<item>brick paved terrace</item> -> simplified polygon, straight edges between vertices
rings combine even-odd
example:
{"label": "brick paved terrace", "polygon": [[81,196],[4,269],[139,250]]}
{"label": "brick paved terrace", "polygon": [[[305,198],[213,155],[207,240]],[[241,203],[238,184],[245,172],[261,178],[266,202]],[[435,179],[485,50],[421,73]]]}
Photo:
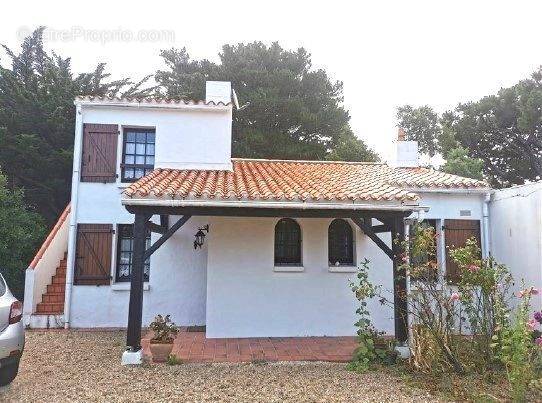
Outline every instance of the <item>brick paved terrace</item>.
{"label": "brick paved terrace", "polygon": [[[185,362],[250,362],[263,360],[268,361],[315,361],[348,362],[352,357],[353,352],[357,345],[356,337],[269,337],[247,338],[206,338],[205,332],[190,332],[183,328],[176,337],[172,353]],[[151,357],[149,345],[152,333],[149,333],[141,340],[145,356]]]}

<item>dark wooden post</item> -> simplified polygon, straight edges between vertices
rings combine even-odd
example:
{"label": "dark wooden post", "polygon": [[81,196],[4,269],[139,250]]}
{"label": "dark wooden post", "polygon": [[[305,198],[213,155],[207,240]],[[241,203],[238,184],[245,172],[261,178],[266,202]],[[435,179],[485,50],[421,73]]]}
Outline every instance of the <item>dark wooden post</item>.
{"label": "dark wooden post", "polygon": [[146,244],[146,226],[149,216],[136,211],[135,215],[133,233],[133,250],[130,295],[127,334],[127,350],[134,351],[139,351],[141,348],[141,336],[142,318],[143,296],[144,259]]}
{"label": "dark wooden post", "polygon": [[406,273],[399,268],[403,263],[402,256],[404,251],[403,244],[405,237],[404,217],[401,215],[393,217],[392,234],[393,266],[394,294],[394,306],[395,328],[395,336],[398,341],[402,343],[406,342],[408,338],[408,319],[407,284]]}

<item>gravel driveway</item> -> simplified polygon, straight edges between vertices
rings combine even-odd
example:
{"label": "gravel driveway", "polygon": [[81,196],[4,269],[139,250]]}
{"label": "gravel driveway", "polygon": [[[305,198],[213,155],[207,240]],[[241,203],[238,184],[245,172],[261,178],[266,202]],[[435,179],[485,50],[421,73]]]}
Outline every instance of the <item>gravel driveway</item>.
{"label": "gravel driveway", "polygon": [[27,343],[19,374],[13,384],[0,391],[0,401],[155,401],[190,401],[281,402],[324,401],[328,402],[397,401],[435,401],[429,394],[405,385],[399,379],[377,372],[360,375],[346,371],[344,364],[322,363],[222,364],[190,364],[171,366],[165,364],[139,367],[121,367],[120,360],[125,338],[124,332],[27,331]]}

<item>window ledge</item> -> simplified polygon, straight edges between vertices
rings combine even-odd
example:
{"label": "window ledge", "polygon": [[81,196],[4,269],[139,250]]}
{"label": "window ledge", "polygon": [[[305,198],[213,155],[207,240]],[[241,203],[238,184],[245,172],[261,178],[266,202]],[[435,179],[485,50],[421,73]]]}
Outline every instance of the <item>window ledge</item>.
{"label": "window ledge", "polygon": [[276,272],[304,272],[305,269],[304,266],[274,266],[273,271]]}
{"label": "window ledge", "polygon": [[[130,291],[131,285],[129,282],[117,282],[119,283],[115,283],[111,284],[111,289],[114,291]],[[143,290],[147,292],[150,288],[149,282],[145,282],[143,285]]]}
{"label": "window ledge", "polygon": [[329,272],[336,273],[354,273],[358,271],[358,267],[356,266],[329,266],[328,269]]}

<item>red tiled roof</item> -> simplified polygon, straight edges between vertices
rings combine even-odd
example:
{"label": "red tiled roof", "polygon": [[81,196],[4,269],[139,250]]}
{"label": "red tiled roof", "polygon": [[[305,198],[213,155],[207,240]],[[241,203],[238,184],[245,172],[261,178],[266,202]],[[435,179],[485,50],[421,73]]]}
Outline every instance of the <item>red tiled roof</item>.
{"label": "red tiled roof", "polygon": [[231,101],[227,103],[210,101],[206,102],[202,100],[186,100],[175,98],[147,97],[119,97],[97,96],[77,96],[75,99],[76,102],[117,102],[132,103],[136,102],[140,103],[155,104],[164,105],[162,104],[181,105],[194,105],[217,106],[226,106],[231,105]]}
{"label": "red tiled roof", "polygon": [[30,269],[34,269],[43,256],[43,255],[56,235],[60,228],[66,220],[71,210],[71,206],[72,205],[68,204],[61,214],[45,240],[36,254],[33,259],[28,268]]}
{"label": "red tiled roof", "polygon": [[464,178],[424,168],[392,168],[384,164],[309,161],[232,159],[234,171],[156,169],[143,178],[132,184],[123,193],[128,198],[174,199],[250,200],[284,201],[406,201],[415,201],[420,198],[410,188],[484,188],[488,186],[483,182]]}

